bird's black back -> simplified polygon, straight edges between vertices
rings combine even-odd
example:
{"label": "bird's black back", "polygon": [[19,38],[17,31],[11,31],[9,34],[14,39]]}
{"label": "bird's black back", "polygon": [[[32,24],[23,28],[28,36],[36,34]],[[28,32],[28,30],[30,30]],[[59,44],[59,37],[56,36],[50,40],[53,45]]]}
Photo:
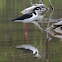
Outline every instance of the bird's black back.
{"label": "bird's black back", "polygon": [[32,13],[27,13],[29,14],[26,14],[13,20],[12,21],[18,20],[22,20],[32,17]]}

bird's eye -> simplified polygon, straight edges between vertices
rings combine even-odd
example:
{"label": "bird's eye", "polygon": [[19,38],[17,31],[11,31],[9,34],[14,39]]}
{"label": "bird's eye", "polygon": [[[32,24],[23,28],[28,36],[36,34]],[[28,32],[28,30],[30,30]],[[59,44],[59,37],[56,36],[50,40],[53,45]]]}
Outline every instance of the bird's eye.
{"label": "bird's eye", "polygon": [[36,9],[39,10],[39,8]]}
{"label": "bird's eye", "polygon": [[37,10],[42,10],[39,8],[37,8]]}
{"label": "bird's eye", "polygon": [[33,11],[37,10],[41,10],[41,8],[37,7],[33,9],[35,10]]}

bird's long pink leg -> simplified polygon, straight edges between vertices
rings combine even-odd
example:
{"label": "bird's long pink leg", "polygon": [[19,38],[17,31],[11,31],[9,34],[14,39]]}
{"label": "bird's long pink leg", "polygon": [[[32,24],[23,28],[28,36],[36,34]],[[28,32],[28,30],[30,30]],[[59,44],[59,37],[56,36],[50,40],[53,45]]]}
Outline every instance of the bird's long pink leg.
{"label": "bird's long pink leg", "polygon": [[25,34],[26,38],[26,42],[28,45],[28,40],[27,33],[28,27],[28,23],[26,23],[26,29]]}

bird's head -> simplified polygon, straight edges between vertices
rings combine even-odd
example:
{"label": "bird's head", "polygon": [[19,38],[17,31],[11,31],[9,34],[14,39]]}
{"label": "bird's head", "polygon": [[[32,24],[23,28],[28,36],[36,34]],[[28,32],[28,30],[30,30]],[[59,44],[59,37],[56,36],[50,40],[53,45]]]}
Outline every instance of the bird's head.
{"label": "bird's head", "polygon": [[45,15],[49,9],[49,8],[44,5],[42,7],[41,5],[41,10],[39,11],[39,15]]}
{"label": "bird's head", "polygon": [[34,10],[34,14],[38,14],[41,10],[41,8],[39,7],[35,7],[37,8],[34,8],[33,12]]}
{"label": "bird's head", "polygon": [[43,6],[39,7],[34,8],[34,10],[33,10],[35,14],[41,14],[42,15],[46,13],[48,9],[46,6]]}

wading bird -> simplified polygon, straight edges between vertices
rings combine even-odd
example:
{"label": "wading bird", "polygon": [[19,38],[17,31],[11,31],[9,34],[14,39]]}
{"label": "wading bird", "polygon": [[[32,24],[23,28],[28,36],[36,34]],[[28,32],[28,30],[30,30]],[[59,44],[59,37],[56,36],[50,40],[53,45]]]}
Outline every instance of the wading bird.
{"label": "wading bird", "polygon": [[[25,33],[26,37],[26,41],[28,42],[27,34],[28,24],[30,22],[36,24],[37,24],[37,25],[42,31],[42,28],[40,28],[40,24],[39,26],[35,21],[39,20],[39,19],[38,15],[39,17],[38,13],[41,11],[42,12],[46,10],[47,10],[47,8],[43,8],[41,9],[40,7],[36,7],[36,9],[35,7],[32,13],[30,13],[24,14],[24,15],[13,20],[11,21],[16,22],[21,22],[26,23],[26,29]],[[40,17],[43,18],[43,15]]]}

